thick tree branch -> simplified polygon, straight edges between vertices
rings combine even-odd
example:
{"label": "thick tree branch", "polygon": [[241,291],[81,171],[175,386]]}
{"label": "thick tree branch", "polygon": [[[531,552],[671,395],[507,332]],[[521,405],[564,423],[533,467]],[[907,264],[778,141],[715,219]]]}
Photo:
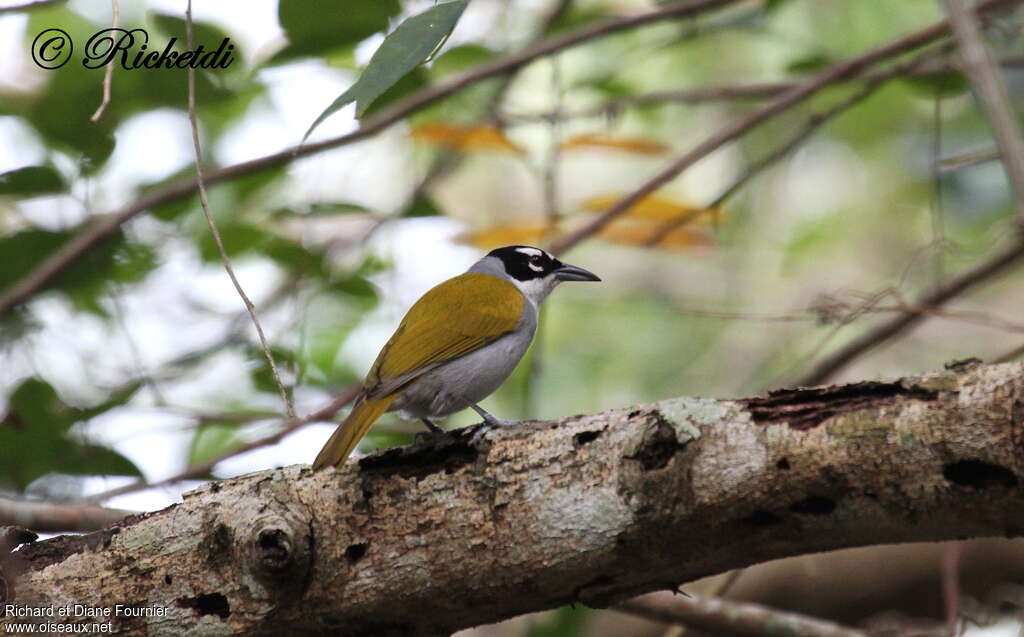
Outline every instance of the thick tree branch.
{"label": "thick tree branch", "polygon": [[119,604],[152,609],[147,616],[116,617],[114,631],[126,634],[200,631],[254,634],[436,635],[570,602],[604,606],[710,574],[786,556],[868,544],[1024,534],[1024,363],[966,368],[888,382],[776,392],[769,397],[743,400],[674,399],[642,406],[494,430],[475,442],[469,429],[351,461],[344,468],[311,474],[307,466],[293,466],[209,484],[186,495],[182,503],[89,536],[57,538],[24,546],[3,563],[8,603],[45,608],[74,604],[113,609]]}
{"label": "thick tree branch", "polygon": [[[369,138],[422,109],[483,80],[511,73],[538,59],[598,38],[665,20],[691,17],[732,4],[739,0],[686,0],[633,15],[597,23],[540,42],[520,52],[482,64],[448,81],[427,88],[414,94],[367,121],[353,132],[322,141],[302,145],[249,161],[204,173],[204,184],[209,185],[285,165],[300,158]],[[113,236],[120,226],[146,210],[193,194],[198,188],[198,178],[190,177],[152,191],[108,215],[61,247],[20,280],[0,294],[0,316],[6,314],[39,292],[59,274],[96,245]],[[1007,3],[1015,0],[987,0],[990,5]]]}

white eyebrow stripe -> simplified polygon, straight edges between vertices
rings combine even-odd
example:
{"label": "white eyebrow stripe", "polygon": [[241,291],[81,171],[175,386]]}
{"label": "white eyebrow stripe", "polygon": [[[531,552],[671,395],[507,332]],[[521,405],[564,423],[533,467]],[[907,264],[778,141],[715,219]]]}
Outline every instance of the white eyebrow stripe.
{"label": "white eyebrow stripe", "polygon": [[540,256],[545,253],[541,250],[536,248],[526,247],[516,248],[516,251],[529,256]]}

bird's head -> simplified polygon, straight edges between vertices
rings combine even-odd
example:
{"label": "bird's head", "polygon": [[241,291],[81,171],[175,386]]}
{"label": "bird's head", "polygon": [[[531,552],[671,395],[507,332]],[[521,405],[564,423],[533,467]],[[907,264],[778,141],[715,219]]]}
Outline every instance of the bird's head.
{"label": "bird's head", "polygon": [[520,289],[526,297],[538,305],[561,281],[600,281],[599,277],[587,270],[573,265],[564,263],[546,251],[532,246],[513,245],[494,249],[483,259],[473,269],[491,272],[508,279]]}

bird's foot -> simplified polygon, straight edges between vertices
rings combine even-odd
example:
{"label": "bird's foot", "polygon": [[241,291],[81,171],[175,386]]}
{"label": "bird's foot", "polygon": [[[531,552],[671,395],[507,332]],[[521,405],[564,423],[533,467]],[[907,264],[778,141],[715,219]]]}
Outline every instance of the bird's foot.
{"label": "bird's foot", "polygon": [[496,417],[477,405],[475,404],[470,407],[482,417],[485,424],[491,427],[510,426],[518,424],[519,421],[509,420],[504,420]]}
{"label": "bird's foot", "polygon": [[470,444],[475,444],[485,438],[486,434],[490,432],[494,428],[518,424],[518,421],[506,420],[498,418],[488,412],[475,404],[470,407],[482,417],[483,423],[477,427],[470,440]]}

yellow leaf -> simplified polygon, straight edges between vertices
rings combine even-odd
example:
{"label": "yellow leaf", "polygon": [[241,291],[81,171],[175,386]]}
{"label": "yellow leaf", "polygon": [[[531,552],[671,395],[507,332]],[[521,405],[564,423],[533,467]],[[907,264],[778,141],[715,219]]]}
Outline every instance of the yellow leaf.
{"label": "yellow leaf", "polygon": [[668,150],[668,146],[662,143],[640,138],[611,138],[596,134],[586,134],[571,138],[560,145],[560,149],[567,150],[582,148],[604,148],[651,155],[660,154]]}
{"label": "yellow leaf", "polygon": [[529,222],[525,223],[497,226],[482,230],[463,233],[455,239],[459,242],[485,249],[491,249],[506,245],[538,243],[549,236],[557,229],[555,225],[545,222]]}
{"label": "yellow leaf", "polygon": [[652,247],[677,250],[698,247],[707,247],[713,245],[712,238],[706,234],[683,226],[664,232],[665,223],[640,220],[633,220],[625,219],[612,222],[600,232],[601,238],[611,242],[632,246],[645,247],[649,245],[653,239],[657,238],[657,242]]}
{"label": "yellow leaf", "polygon": [[[653,221],[670,221],[680,219],[686,216],[691,219],[686,223],[717,221],[720,211],[719,209],[698,208],[688,203],[666,197],[655,195],[647,195],[623,214],[636,219],[645,219]],[[582,206],[586,211],[596,213],[604,213],[620,201],[626,195],[613,193],[591,197],[583,202]]]}
{"label": "yellow leaf", "polygon": [[476,126],[466,127],[440,122],[433,122],[414,126],[410,133],[414,139],[459,150],[465,152],[484,151],[489,150],[524,155],[525,151],[522,147],[513,142],[499,129],[493,126]]}

